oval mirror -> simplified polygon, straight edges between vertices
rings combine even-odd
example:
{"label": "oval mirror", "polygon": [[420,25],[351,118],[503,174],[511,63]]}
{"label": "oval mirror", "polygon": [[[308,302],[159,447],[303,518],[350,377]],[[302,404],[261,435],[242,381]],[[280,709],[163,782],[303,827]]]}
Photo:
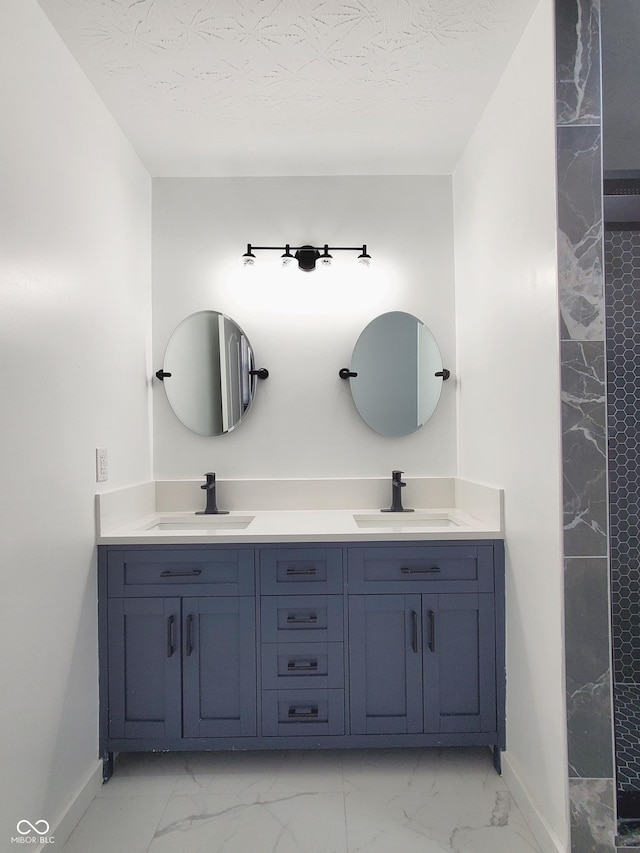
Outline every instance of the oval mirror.
{"label": "oval mirror", "polygon": [[378,316],[367,325],[359,337],[353,350],[350,381],[352,396],[359,413],[368,425],[377,432],[387,436],[403,436],[414,432],[422,426],[433,413],[439,400],[443,380],[449,373],[443,370],[440,351],[430,330],[416,317],[408,313],[396,311]]}
{"label": "oval mirror", "polygon": [[172,409],[181,422],[192,431],[205,436],[221,435],[234,429],[246,415],[255,396],[256,376],[253,353],[249,341],[242,330],[232,319],[216,311],[206,310],[192,314],[180,323],[174,331],[167,345],[162,372],[166,394]]}

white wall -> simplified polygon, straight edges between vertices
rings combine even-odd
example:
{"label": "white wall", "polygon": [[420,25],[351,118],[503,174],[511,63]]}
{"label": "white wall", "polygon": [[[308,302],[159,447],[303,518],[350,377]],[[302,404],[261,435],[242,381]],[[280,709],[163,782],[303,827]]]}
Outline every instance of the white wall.
{"label": "white wall", "polygon": [[3,0],[0,10],[0,113],[3,122],[0,137],[0,547],[2,681],[0,783],[0,848],[8,850],[19,819],[46,820],[53,826],[97,767],[97,658],[95,536],[94,529],[95,447],[109,448],[110,488],[150,478],[149,394],[147,380],[150,329],[150,178],[34,0]]}
{"label": "white wall", "polygon": [[520,781],[545,822],[557,850],[567,844],[566,745],[563,666],[563,634],[559,360],[555,223],[553,3],[542,0],[453,176],[456,253],[456,305],[460,386],[459,409],[459,476],[501,485],[505,488],[507,549],[507,694],[508,771]]}
{"label": "white wall", "polygon": [[[445,385],[438,410],[424,428],[407,438],[386,438],[375,433],[360,419],[351,399],[348,383],[338,377],[339,369],[350,364],[352,349],[363,327],[378,314],[394,309],[416,314],[430,327],[440,345],[445,364],[455,374],[455,351],[451,180],[447,177],[331,177],[313,178],[154,179],[153,224],[154,371],[162,366],[164,350],[174,327],[186,316],[201,309],[215,309],[229,315],[246,331],[260,365],[268,368],[271,377],[260,383],[254,405],[241,425],[229,434],[208,439],[188,432],[171,412],[162,386],[155,381],[154,400],[155,478],[197,478],[212,469],[222,478],[333,477],[384,476],[397,467],[412,475],[455,475],[455,378]],[[248,242],[258,245],[315,244],[354,246],[366,243],[375,263],[365,274],[356,262],[357,253],[335,253],[333,268],[305,273],[296,268],[282,271],[278,253],[258,253],[255,269],[244,270],[239,262]]]}

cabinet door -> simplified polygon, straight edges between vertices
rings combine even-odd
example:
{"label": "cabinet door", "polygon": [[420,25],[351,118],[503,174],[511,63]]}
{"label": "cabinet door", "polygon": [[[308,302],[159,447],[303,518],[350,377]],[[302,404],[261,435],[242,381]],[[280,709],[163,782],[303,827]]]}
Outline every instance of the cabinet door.
{"label": "cabinet door", "polygon": [[491,594],[423,595],[424,703],[424,732],[479,732],[496,730],[495,628],[494,617],[494,600]]}
{"label": "cabinet door", "polygon": [[411,733],[422,731],[423,719],[422,690],[421,595],[387,595],[354,595],[349,597],[350,695],[351,719],[351,733],[356,734]]}
{"label": "cabinet door", "polygon": [[214,737],[255,736],[257,712],[255,626],[255,599],[250,597],[202,597],[183,599],[183,662],[184,692],[183,697],[184,719],[184,737]]}
{"label": "cabinet door", "polygon": [[177,737],[181,736],[181,700],[180,599],[174,598],[124,599],[109,600],[108,623],[108,645],[109,667],[108,685],[109,701],[109,737],[114,738],[154,738]]}

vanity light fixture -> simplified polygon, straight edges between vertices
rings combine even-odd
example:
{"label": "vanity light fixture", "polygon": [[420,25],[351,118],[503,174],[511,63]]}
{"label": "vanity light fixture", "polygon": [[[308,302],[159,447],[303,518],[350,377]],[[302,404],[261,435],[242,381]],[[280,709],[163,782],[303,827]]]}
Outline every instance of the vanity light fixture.
{"label": "vanity light fixture", "polygon": [[352,251],[359,252],[358,262],[366,266],[370,265],[371,257],[368,253],[366,244],[356,247],[331,247],[327,244],[323,245],[322,251],[311,245],[305,245],[297,247],[287,244],[283,246],[253,246],[247,243],[247,251],[242,257],[244,266],[255,266],[255,259],[254,251],[282,251],[281,259],[283,267],[290,266],[296,259],[299,269],[310,272],[316,268],[316,264],[319,260],[321,266],[326,267],[330,266],[332,262],[331,252],[340,251]]}

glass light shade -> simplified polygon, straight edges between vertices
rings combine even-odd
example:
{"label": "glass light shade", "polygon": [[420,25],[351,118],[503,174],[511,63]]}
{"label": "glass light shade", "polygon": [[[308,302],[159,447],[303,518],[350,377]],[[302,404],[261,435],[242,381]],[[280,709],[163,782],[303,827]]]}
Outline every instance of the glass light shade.
{"label": "glass light shade", "polygon": [[358,262],[365,267],[369,267],[371,262],[371,258],[367,251],[367,246],[363,243],[362,252],[358,257]]}
{"label": "glass light shade", "polygon": [[321,266],[325,268],[331,266],[332,262],[332,256],[329,252],[328,244],[325,244],[324,247],[323,252],[320,256],[319,259]]}
{"label": "glass light shade", "polygon": [[284,268],[290,267],[295,259],[290,250],[290,244],[287,243],[285,246],[285,250],[281,257],[281,263]]}

